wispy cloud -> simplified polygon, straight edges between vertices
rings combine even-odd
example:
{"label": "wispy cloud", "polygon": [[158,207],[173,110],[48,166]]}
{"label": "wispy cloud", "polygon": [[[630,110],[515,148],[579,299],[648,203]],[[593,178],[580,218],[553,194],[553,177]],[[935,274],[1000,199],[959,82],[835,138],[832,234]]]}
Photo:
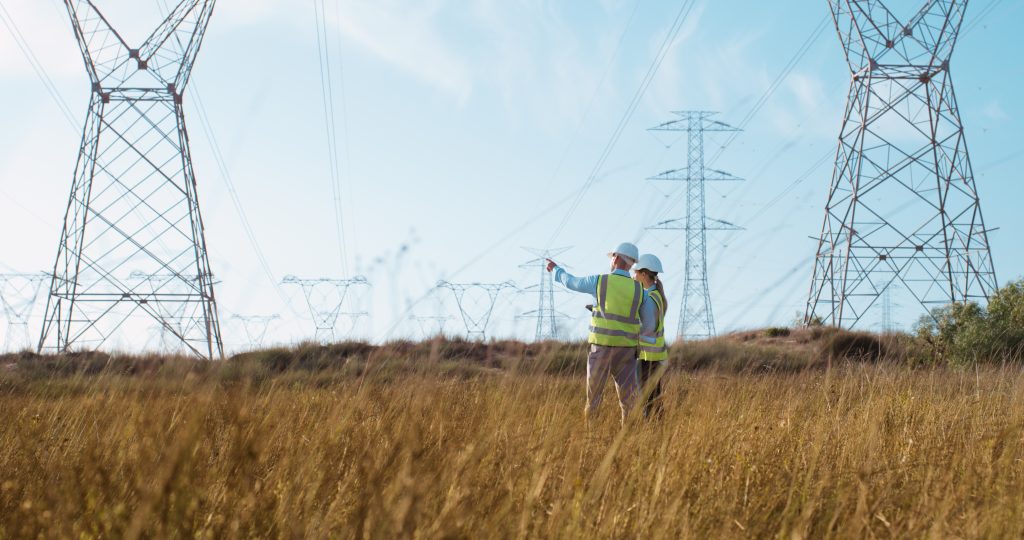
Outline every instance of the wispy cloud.
{"label": "wispy cloud", "polygon": [[469,67],[441,30],[437,16],[442,6],[441,2],[435,1],[410,3],[397,0],[361,0],[342,3],[340,7],[341,13],[337,20],[343,34],[387,63],[434,87],[449,93],[461,101],[468,99],[473,90],[473,81]]}
{"label": "wispy cloud", "polygon": [[485,36],[474,56],[474,64],[478,66],[481,82],[499,98],[508,116],[528,119],[533,125],[555,129],[578,123],[595,94],[605,69],[614,70],[608,64],[616,43],[605,39],[611,34],[617,39],[622,22],[614,18],[616,6],[610,4],[604,13],[606,19],[597,24],[602,31],[591,33],[582,32],[567,21],[571,14],[561,5],[481,0],[474,5],[472,24],[480,35]]}
{"label": "wispy cloud", "polygon": [[982,114],[989,119],[996,121],[1000,121],[1007,120],[1009,117],[998,101],[992,100],[985,105],[982,110]]}

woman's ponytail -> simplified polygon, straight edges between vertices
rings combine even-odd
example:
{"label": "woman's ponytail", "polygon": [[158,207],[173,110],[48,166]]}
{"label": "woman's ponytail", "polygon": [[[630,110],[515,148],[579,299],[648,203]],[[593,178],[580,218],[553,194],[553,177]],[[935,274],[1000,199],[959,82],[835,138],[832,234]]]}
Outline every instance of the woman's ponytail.
{"label": "woman's ponytail", "polygon": [[666,307],[665,308],[667,312],[668,300],[664,289],[663,284],[660,278],[657,274],[654,274],[654,279],[656,288],[662,297],[664,303]]}

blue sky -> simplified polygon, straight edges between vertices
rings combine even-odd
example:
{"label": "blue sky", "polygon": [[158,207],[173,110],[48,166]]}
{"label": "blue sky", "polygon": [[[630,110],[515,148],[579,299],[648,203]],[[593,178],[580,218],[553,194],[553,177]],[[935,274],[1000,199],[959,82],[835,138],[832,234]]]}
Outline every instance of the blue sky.
{"label": "blue sky", "polygon": [[[664,260],[670,300],[682,294],[682,234],[642,233],[649,223],[684,215],[672,192],[643,179],[686,163],[684,142],[645,131],[681,109],[719,110],[718,120],[739,125],[828,12],[827,2],[697,2],[594,183],[556,236],[552,235],[569,210],[567,200],[583,186],[650,66],[681,3],[677,1],[340,0],[326,2],[337,121],[344,251],[339,246],[332,192],[313,1],[219,0],[185,100],[194,160],[226,342],[237,348],[242,334],[230,315],[280,313],[270,340],[290,343],[314,333],[299,291],[277,287],[260,268],[197,113],[200,99],[238,197],[276,281],[286,275],[343,277],[364,273],[374,286],[363,302],[371,314],[356,330],[372,340],[420,333],[408,315],[457,314],[450,297],[425,295],[437,280],[536,283],[537,274],[518,266],[533,257],[521,247],[573,246],[561,259],[581,275],[606,269],[605,251],[622,240],[635,240]],[[709,236],[709,274],[719,332],[790,322],[803,310],[832,164],[811,167],[834,148],[849,76],[832,22],[713,166],[747,179],[746,183],[708,186],[708,214],[743,226],[743,232]],[[0,24],[0,142],[0,230],[17,233],[0,235],[0,271],[51,269],[90,91],[64,8],[55,0],[4,0],[2,4],[75,116],[72,126],[49,95],[5,26]],[[1024,0],[973,0],[951,67],[987,225],[1000,283],[1024,274],[1016,233],[1024,227],[1018,171],[1024,164],[1020,123],[1024,108],[1017,96],[1024,77],[1015,23],[1024,20]],[[96,3],[129,39],[142,40],[161,18],[157,3],[111,0]],[[494,311],[490,335],[531,337],[533,328],[514,314],[531,309],[536,300],[528,294],[503,294]],[[560,294],[567,330],[582,337],[585,297]],[[915,305],[900,302],[895,321],[907,329],[919,314]],[[898,15],[916,10],[917,2],[892,2]],[[716,154],[724,135],[708,139],[708,155]],[[460,331],[458,318],[445,327]]]}

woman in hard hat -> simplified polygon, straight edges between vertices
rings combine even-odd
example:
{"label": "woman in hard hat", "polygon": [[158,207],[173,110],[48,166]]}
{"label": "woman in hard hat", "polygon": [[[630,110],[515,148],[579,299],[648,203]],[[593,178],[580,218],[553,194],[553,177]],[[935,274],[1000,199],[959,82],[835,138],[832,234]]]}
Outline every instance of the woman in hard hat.
{"label": "woman in hard hat", "polygon": [[657,274],[663,271],[661,261],[652,254],[641,254],[632,269],[636,280],[641,283],[650,299],[654,302],[657,313],[656,319],[657,323],[654,335],[642,335],[638,348],[638,381],[646,400],[643,408],[644,416],[649,418],[653,415],[659,417],[663,416],[663,407],[661,397],[661,379],[664,374],[668,353],[665,341],[665,317],[667,302],[663,285]]}

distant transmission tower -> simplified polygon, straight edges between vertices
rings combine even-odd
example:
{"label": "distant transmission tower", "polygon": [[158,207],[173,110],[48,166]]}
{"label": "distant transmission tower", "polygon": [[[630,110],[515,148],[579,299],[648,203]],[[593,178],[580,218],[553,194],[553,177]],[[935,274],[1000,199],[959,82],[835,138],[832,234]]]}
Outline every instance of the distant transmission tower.
{"label": "distant transmission tower", "polygon": [[409,318],[418,324],[420,329],[422,338],[427,339],[444,335],[444,329],[447,323],[453,317],[440,315],[434,316],[418,316],[414,315]]}
{"label": "distant transmission tower", "polygon": [[538,269],[540,276],[539,284],[524,289],[524,291],[536,290],[538,296],[536,309],[521,314],[516,318],[536,320],[535,341],[554,340],[559,339],[558,319],[567,315],[556,311],[554,297],[553,277],[552,273],[547,271],[547,259],[552,259],[572,248],[565,247],[546,250],[530,248],[522,248],[537,257],[521,265],[520,268],[531,269]]}
{"label": "distant transmission tower", "polygon": [[882,298],[882,329],[884,333],[890,333],[893,331],[892,314],[892,287],[887,287],[883,293]]}
{"label": "distant transmission tower", "polygon": [[[189,322],[178,337],[191,353],[206,358],[222,357],[223,349],[209,261],[183,113],[183,94],[214,6],[214,0],[182,0],[153,33],[137,48],[130,47],[89,0],[64,0],[92,85],[92,94],[53,273],[39,349],[63,352],[75,347],[99,348],[139,312],[163,324],[168,313],[181,313]],[[143,297],[137,296],[124,269],[172,275],[160,288]]]}
{"label": "distant transmission tower", "polygon": [[502,290],[516,287],[512,282],[505,282],[493,284],[475,283],[460,284],[441,280],[436,287],[449,289],[454,295],[469,338],[482,340],[486,338],[486,330],[496,302]]}
{"label": "distant transmission tower", "polygon": [[927,310],[953,302],[983,301],[998,287],[948,64],[964,17],[967,0],[929,0],[910,20],[903,24],[879,1],[829,1],[830,7],[852,76],[804,320],[849,327],[856,325],[889,286],[899,282]]}
{"label": "distant transmission tower", "polygon": [[650,131],[676,131],[687,132],[688,140],[687,167],[664,172],[648,179],[652,181],[684,182],[686,193],[686,217],[660,222],[648,228],[652,230],[682,230],[686,233],[684,286],[677,337],[686,340],[703,339],[715,336],[716,332],[707,273],[706,231],[740,230],[739,226],[723,221],[706,217],[705,183],[711,181],[741,181],[742,179],[722,171],[704,168],[704,133],[709,132],[731,132],[740,130],[721,122],[708,119],[716,113],[707,111],[673,111],[680,118],[652,127]]}
{"label": "distant transmission tower", "polygon": [[8,273],[0,274],[0,302],[7,325],[5,337],[1,351],[13,352],[21,348],[31,346],[28,327],[29,323],[29,318],[38,298],[42,284],[51,278],[47,273]]}
{"label": "distant transmission tower", "polygon": [[362,311],[347,311],[343,313],[342,309],[351,290],[355,287],[369,287],[369,283],[362,275],[349,279],[318,278],[305,279],[290,275],[284,277],[282,283],[300,286],[302,290],[315,326],[315,339],[321,343],[327,343],[335,341],[335,329],[338,320],[342,315],[351,316],[354,321],[367,313]]}
{"label": "distant transmission tower", "polygon": [[231,318],[240,322],[243,328],[247,341],[246,348],[250,350],[262,348],[267,333],[272,322],[281,318],[278,314],[268,315],[236,315]]}
{"label": "distant transmission tower", "polygon": [[[180,353],[184,342],[183,337],[193,332],[190,326],[196,324],[197,320],[192,316],[188,309],[189,305],[183,302],[154,302],[153,309],[158,311],[160,316],[155,327],[159,331],[160,345],[161,352],[167,352]],[[159,273],[149,274],[136,270],[129,274],[127,282],[130,286],[130,294],[140,305],[149,305],[152,299],[162,297],[168,286],[175,283],[181,277],[168,273]]]}
{"label": "distant transmission tower", "polygon": [[410,320],[415,322],[420,329],[422,339],[434,338],[445,335],[445,328],[449,320],[454,319],[445,311],[443,300],[440,295],[441,288],[435,287],[429,291],[427,296],[433,299],[435,305],[433,315],[415,314],[410,315]]}

